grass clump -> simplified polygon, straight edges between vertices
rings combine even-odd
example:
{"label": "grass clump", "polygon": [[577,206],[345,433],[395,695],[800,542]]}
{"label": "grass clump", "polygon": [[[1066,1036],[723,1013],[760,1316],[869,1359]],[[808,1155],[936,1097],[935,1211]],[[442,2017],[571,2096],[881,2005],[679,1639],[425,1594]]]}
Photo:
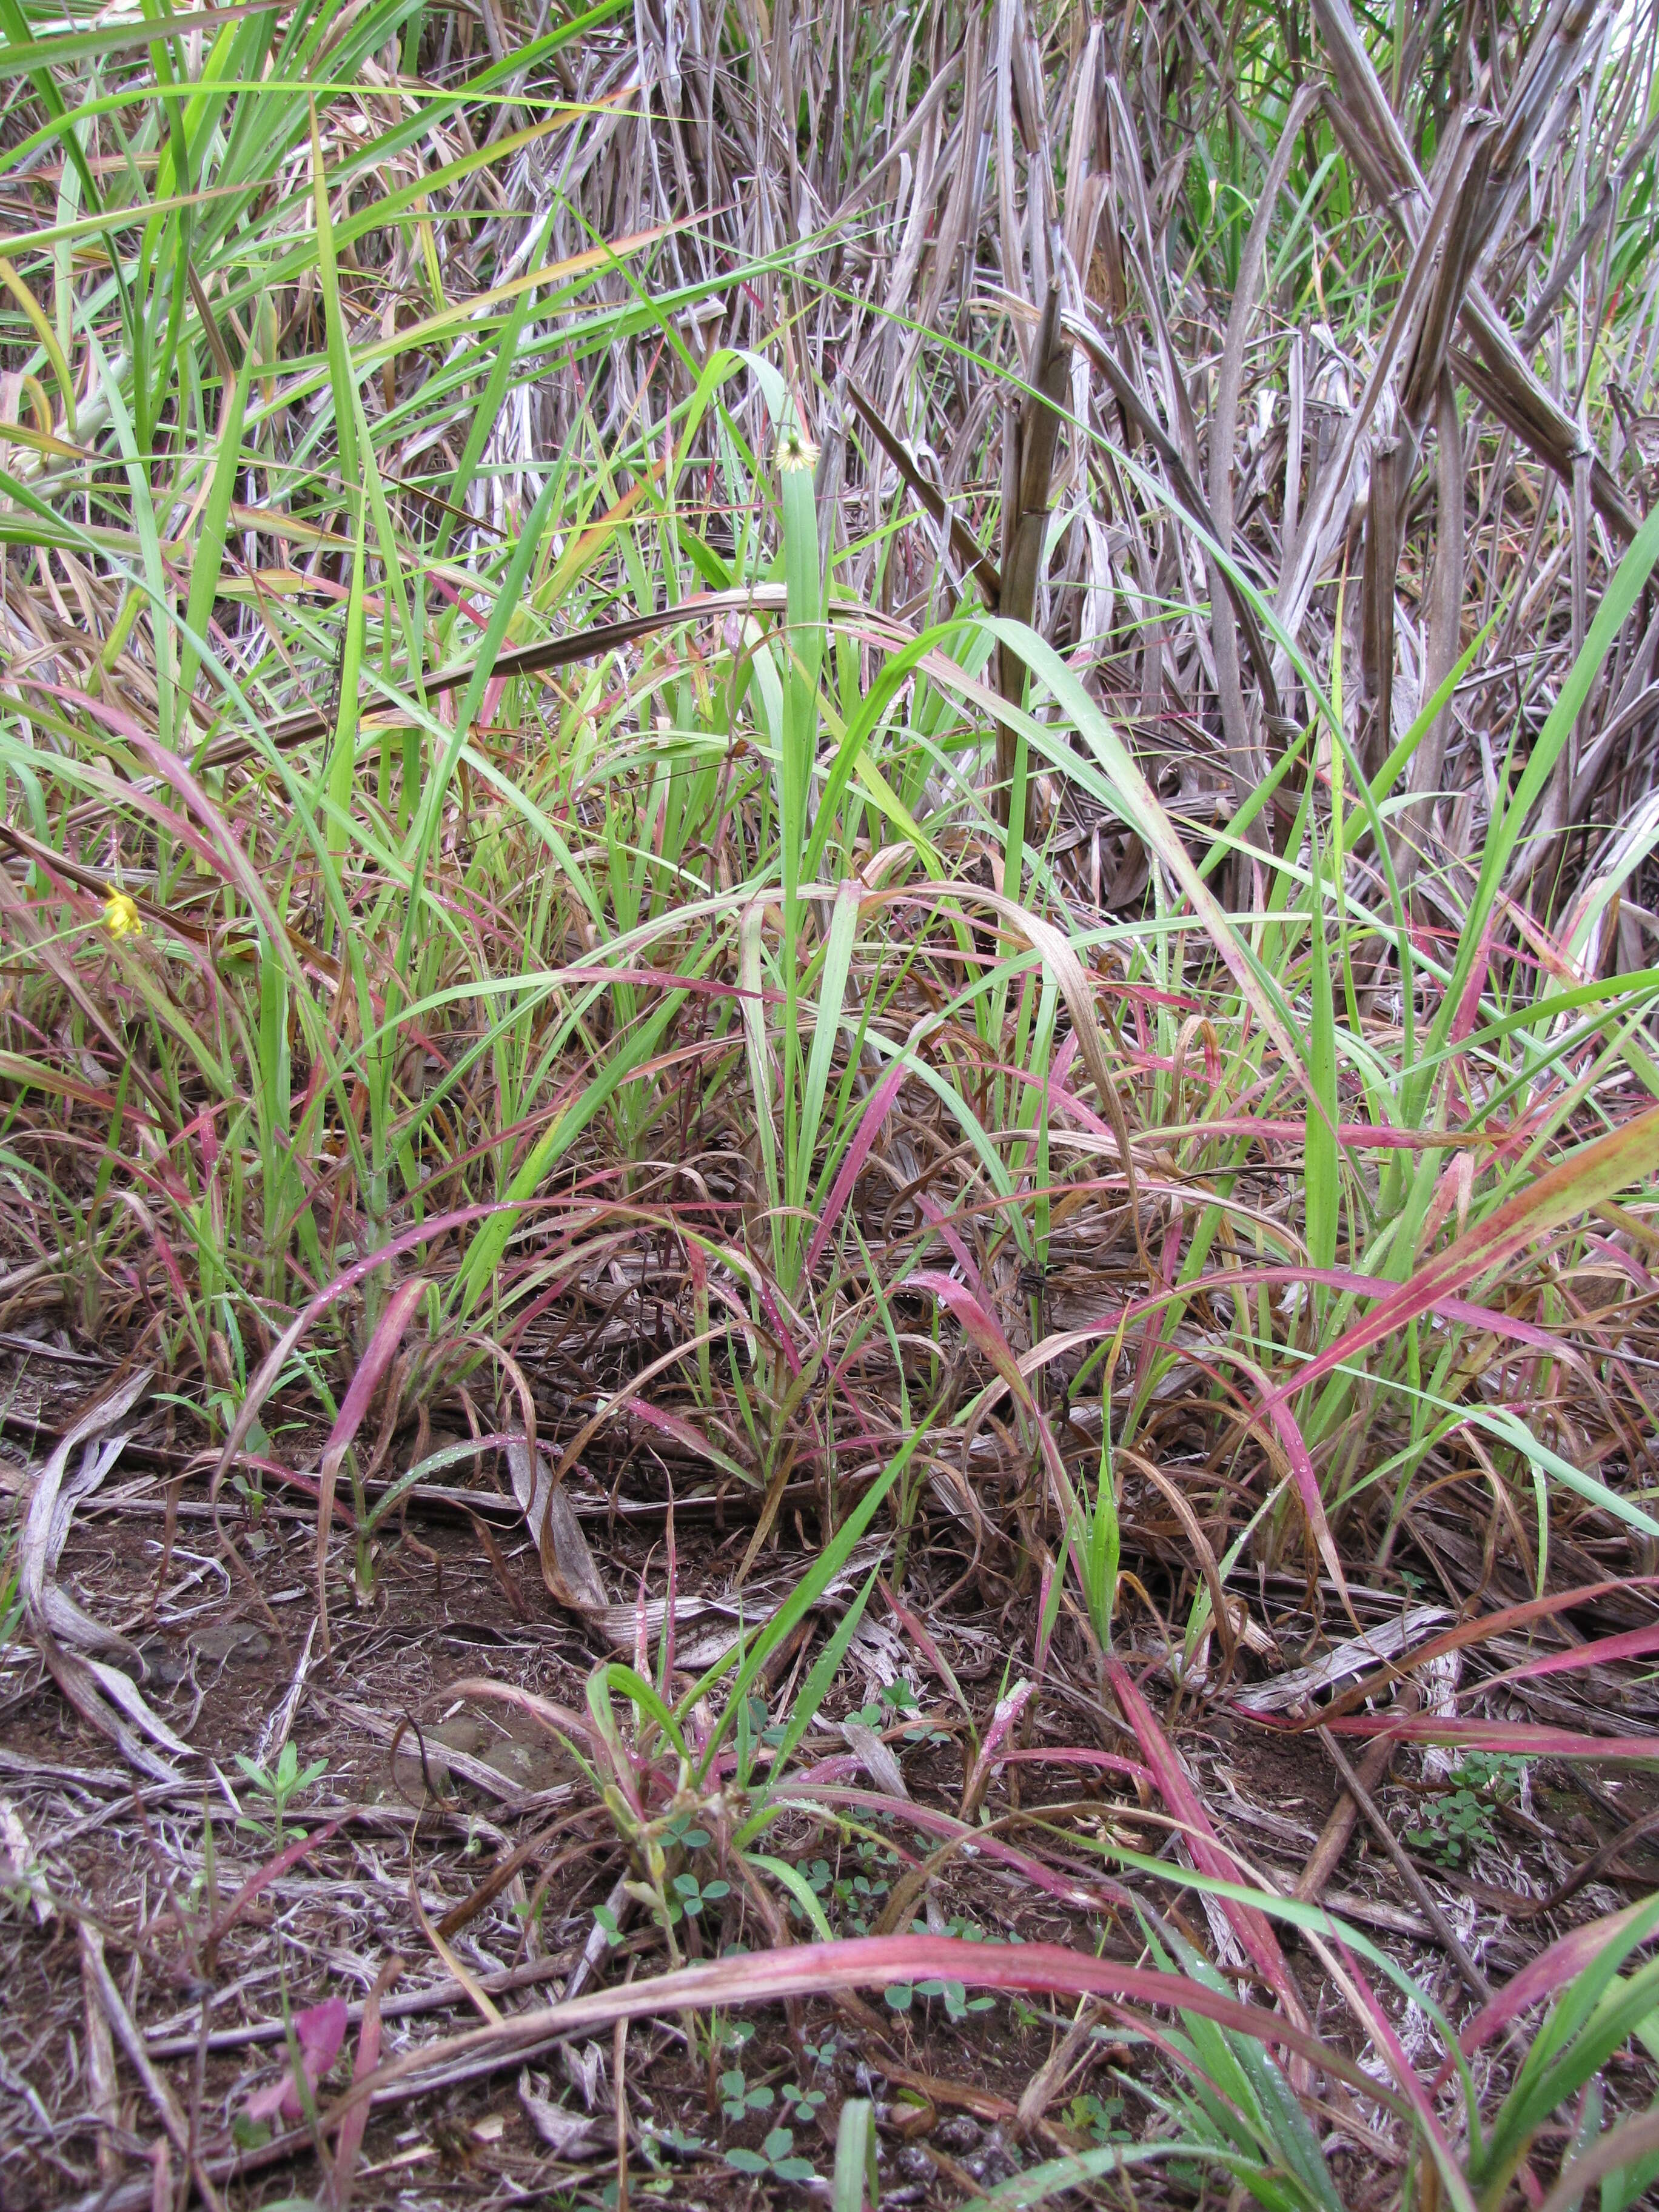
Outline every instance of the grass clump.
{"label": "grass clump", "polygon": [[[696,2014],[859,1982],[836,2202],[861,2202],[875,2138],[866,2093],[902,2029],[988,2052],[1006,1996],[1024,2071],[973,2109],[1043,2160],[999,2182],[939,2147],[937,2185],[1030,2204],[1087,2185],[1297,2204],[1637,2201],[1653,2179],[1644,1905],[1641,1810],[1514,1877],[1594,1910],[1486,1971],[1457,1936],[1434,1967],[1324,1914],[1329,1863],[1264,1872],[1189,1731],[1286,1723],[1455,1750],[1454,1786],[1403,1838],[1436,1881],[1488,1863],[1522,1761],[1599,1770],[1650,1757],[1655,1514],[1650,1322],[1659,1146],[1654,900],[1654,12],[1240,8],[1221,22],[1135,8],[554,9],[525,19],[389,0],[82,21],[0,0],[8,232],[0,282],[4,981],[0,983],[0,1332],[24,1379],[55,1357],[118,1372],[79,1416],[40,1398],[0,1612],[72,1710],[167,1790],[196,1752],[58,1577],[118,1422],[163,1417],[166,1582],[185,1506],[209,1516],[224,1586],[270,1620],[297,1514],[316,1624],[286,1694],[340,1697],[407,1568],[447,1514],[515,1623],[546,1600],[592,1644],[550,1685],[527,1662],[441,1686],[559,1747],[578,1842],[501,1836],[500,1887],[574,1852],[572,2020],[613,2027],[618,2199],[627,2187],[626,1955],[650,1948],[715,2118],[769,2124],[719,2167],[784,2195],[827,2164],[830,2091],[797,2085],[782,2120]],[[416,1899],[416,1927],[509,2058],[521,2031],[453,1947],[497,1890],[452,1925]],[[278,1767],[242,1758],[284,1846],[286,1796],[339,1768],[284,1739]],[[343,2106],[317,2124],[343,2205],[365,2125]],[[163,2130],[204,2196],[234,2166],[203,2130]],[[694,2104],[649,2140],[709,2159]],[[1413,2047],[1376,1990],[1390,1980],[1433,2044]],[[453,1811],[417,1726],[422,1799]],[[618,1565],[617,1512],[659,1547]],[[197,1976],[229,1928],[191,1932]]]}

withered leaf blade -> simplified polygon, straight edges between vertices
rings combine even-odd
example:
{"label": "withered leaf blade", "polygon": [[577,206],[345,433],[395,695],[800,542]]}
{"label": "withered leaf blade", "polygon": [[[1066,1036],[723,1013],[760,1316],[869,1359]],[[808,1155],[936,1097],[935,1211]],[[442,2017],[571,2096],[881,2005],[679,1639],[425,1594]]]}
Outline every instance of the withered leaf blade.
{"label": "withered leaf blade", "polygon": [[538,1534],[541,1564],[546,1588],[557,1602],[589,1618],[606,1612],[610,1602],[575,1510],[562,1485],[550,1492]]}
{"label": "withered leaf blade", "polygon": [[489,1561],[510,1610],[516,1620],[527,1620],[531,1618],[530,1610],[495,1534],[487,1522],[469,1510],[468,1516],[477,1541]]}
{"label": "withered leaf blade", "polygon": [[841,1731],[849,1748],[878,1789],[890,1796],[908,1800],[909,1796],[896,1753],[875,1729],[854,1719],[841,1723]]}
{"label": "withered leaf blade", "polygon": [[[155,1370],[148,1367],[136,1370],[81,1413],[64,1434],[37,1477],[31,1491],[18,1547],[19,1590],[28,1614],[40,1615],[46,1607],[48,1586],[67,1539],[76,1502],[94,1488],[113,1462],[114,1454],[108,1451],[112,1431],[148,1390]],[[67,1485],[65,1478],[71,1456],[79,1445],[94,1443],[103,1446]],[[71,1608],[83,1620],[79,1607]]]}
{"label": "withered leaf blade", "polygon": [[[131,1765],[157,1781],[173,1784],[182,1778],[161,1752],[188,1759],[196,1754],[149,1707],[132,1681],[100,1654],[137,1659],[136,1650],[126,1638],[94,1620],[56,1583],[56,1570],[71,1527],[76,1504],[95,1490],[118,1456],[125,1437],[111,1433],[148,1391],[155,1370],[136,1368],[82,1413],[64,1434],[32,1486],[18,1547],[18,1575],[25,1624],[62,1694],[85,1721],[115,1744]],[[75,1477],[65,1480],[70,1458],[80,1446],[88,1448]]]}
{"label": "withered leaf blade", "polygon": [[592,2158],[604,2149],[610,2130],[609,2121],[572,2112],[533,2092],[527,2070],[520,2075],[519,2100],[538,2138],[557,2158],[572,2162]]}

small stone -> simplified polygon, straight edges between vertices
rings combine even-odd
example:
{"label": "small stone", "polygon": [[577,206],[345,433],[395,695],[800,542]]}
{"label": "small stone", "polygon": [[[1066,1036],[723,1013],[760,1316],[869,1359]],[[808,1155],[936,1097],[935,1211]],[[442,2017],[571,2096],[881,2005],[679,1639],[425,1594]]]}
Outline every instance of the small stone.
{"label": "small stone", "polygon": [[981,2131],[978,2124],[965,2113],[946,2118],[934,2131],[933,2140],[940,2148],[954,2155],[960,2156],[975,2149],[980,2142]]}
{"label": "small stone", "polygon": [[272,1649],[270,1638],[255,1626],[244,1620],[227,1623],[208,1623],[190,1639],[199,1656],[206,1660],[243,1664],[265,1658]]}
{"label": "small stone", "polygon": [[143,1665],[145,1680],[159,1689],[173,1689],[188,1678],[190,1671],[190,1655],[186,1647],[160,1637],[145,1639],[137,1648]]}
{"label": "small stone", "polygon": [[460,1714],[439,1723],[425,1731],[428,1746],[434,1742],[465,1754],[477,1756],[491,1747],[492,1733],[481,1720],[471,1715]]}

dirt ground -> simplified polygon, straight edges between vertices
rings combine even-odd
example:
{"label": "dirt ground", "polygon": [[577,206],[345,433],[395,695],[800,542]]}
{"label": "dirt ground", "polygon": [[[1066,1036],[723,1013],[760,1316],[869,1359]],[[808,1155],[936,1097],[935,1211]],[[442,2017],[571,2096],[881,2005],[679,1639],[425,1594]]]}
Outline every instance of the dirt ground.
{"label": "dirt ground", "polygon": [[[145,2206],[183,2186],[185,2160],[166,2148],[165,2102],[195,2150],[242,2142],[213,2180],[224,2204],[267,2203],[326,2186],[302,2129],[282,2158],[250,2134],[243,2110],[286,2063],[283,2017],[343,1996],[350,2021],[324,2090],[348,2079],[364,2000],[383,1971],[385,2057],[599,1981],[666,1965],[661,1933],[629,1917],[616,1829],[563,1745],[530,1717],[456,1689],[482,1677],[580,1711],[604,1641],[549,1596],[497,1454],[481,1454],[468,1495],[418,1496],[380,1545],[373,1598],[354,1607],[344,1590],[354,1536],[337,1521],[331,1561],[331,1650],[319,1648],[314,1504],[274,1487],[256,1509],[228,1493],[222,1547],[183,1423],[151,1407],[103,1486],[78,1506],[58,1578],[84,1611],[138,1645],[145,1697],[193,1754],[180,1783],[147,1781],[74,1711],[33,1647],[9,1644],[0,1668],[0,1788],[13,1880],[0,1906],[0,2208]],[[830,2172],[842,2100],[867,2094],[878,2103],[884,2204],[951,2207],[1055,2152],[1157,2129],[1154,2056],[1103,2008],[1086,2016],[1032,2112],[1030,2089],[1076,2024],[1071,2014],[1000,1996],[962,2006],[916,1991],[700,2020],[666,2020],[473,2074],[462,2063],[375,2107],[355,2179],[359,2203],[616,2205],[621,2145],[630,2198],[705,2208],[805,2202],[809,2183],[729,2163],[748,2151]],[[1498,1983],[1567,1927],[1656,1885],[1659,1864],[1639,1839],[1544,1916],[1534,1905],[1646,1811],[1650,1784],[1537,1764],[1521,1797],[1480,1820],[1460,1859],[1419,1857],[1471,1961]],[[915,1549],[906,1595],[931,1629],[931,1658],[886,1619],[861,1631],[817,1732],[836,1750],[836,1724],[865,1713],[914,1806],[953,1814],[963,1792],[965,1729],[934,1662],[947,1665],[971,1710],[988,1714],[1005,1674],[1030,1666],[1036,1594],[1011,1588],[998,1614],[974,1589],[942,1615],[928,1601],[961,1577],[954,1550]],[[1085,1908],[1054,1892],[1100,1884],[1106,1863],[1079,1844],[1091,1836],[1167,1854],[1176,1835],[1128,1787],[1034,1759],[1000,1771],[987,1812],[1058,1877],[1049,1890],[959,1853],[929,1888],[925,1926],[1140,1957],[1146,1932],[1121,1911]],[[1163,1669],[1146,1681],[1218,1833],[1267,1881],[1293,1887],[1340,1794],[1318,1741],[1170,1692]],[[898,1870],[935,1841],[908,1824],[889,1781],[892,1816],[847,1830],[791,1816],[768,1846],[805,1873],[840,1933],[869,1930]],[[1455,1966],[1363,1820],[1325,1895],[1458,2016],[1471,2002]],[[642,1462],[608,1499],[589,1481],[574,1496],[609,1590],[663,1592],[665,1514]],[[14,1512],[53,1431],[86,1388],[79,1360],[15,1360],[0,1473]],[[720,1589],[752,1533],[748,1517],[689,1500],[676,1516],[678,1589]],[[738,1882],[680,1924],[686,1956],[778,1940]],[[238,1758],[274,1767],[285,1741],[311,1778],[284,1814],[283,1843],[310,1845],[240,1901],[278,1850],[271,1805]],[[1056,1667],[1027,1750],[1101,1741],[1099,1721]],[[1407,1753],[1380,1794],[1391,1827],[1422,1834],[1448,1788]],[[1340,1996],[1293,1941],[1286,1946],[1317,2033],[1358,2052]],[[1303,1589],[1290,1583],[1262,1616],[1282,1655],[1318,1646]],[[1222,1957],[1200,1899],[1163,1894],[1161,1926]],[[1353,2108],[1333,2164],[1353,2203],[1369,2190]],[[811,1629],[770,1686],[778,1709],[817,1636]],[[1428,2043],[1427,2022],[1393,2003],[1407,2053]],[[1135,1565],[1154,1595],[1171,1579],[1146,1557]],[[94,1953],[119,1999],[112,2034]],[[1129,1618],[1145,1659],[1158,1656],[1149,1622]],[[785,1524],[777,1563],[790,1565],[801,1536]]]}

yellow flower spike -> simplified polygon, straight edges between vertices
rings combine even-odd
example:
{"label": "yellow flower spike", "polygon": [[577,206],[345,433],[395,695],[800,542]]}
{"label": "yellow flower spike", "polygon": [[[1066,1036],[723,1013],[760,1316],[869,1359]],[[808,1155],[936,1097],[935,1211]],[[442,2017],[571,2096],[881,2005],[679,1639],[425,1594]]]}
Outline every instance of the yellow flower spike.
{"label": "yellow flower spike", "polygon": [[777,452],[777,466],[781,473],[787,474],[812,471],[816,466],[820,448],[793,424],[780,438]]}
{"label": "yellow flower spike", "polygon": [[118,941],[130,934],[143,933],[143,922],[137,905],[131,896],[111,884],[104,906],[103,915],[105,925],[112,936]]}

